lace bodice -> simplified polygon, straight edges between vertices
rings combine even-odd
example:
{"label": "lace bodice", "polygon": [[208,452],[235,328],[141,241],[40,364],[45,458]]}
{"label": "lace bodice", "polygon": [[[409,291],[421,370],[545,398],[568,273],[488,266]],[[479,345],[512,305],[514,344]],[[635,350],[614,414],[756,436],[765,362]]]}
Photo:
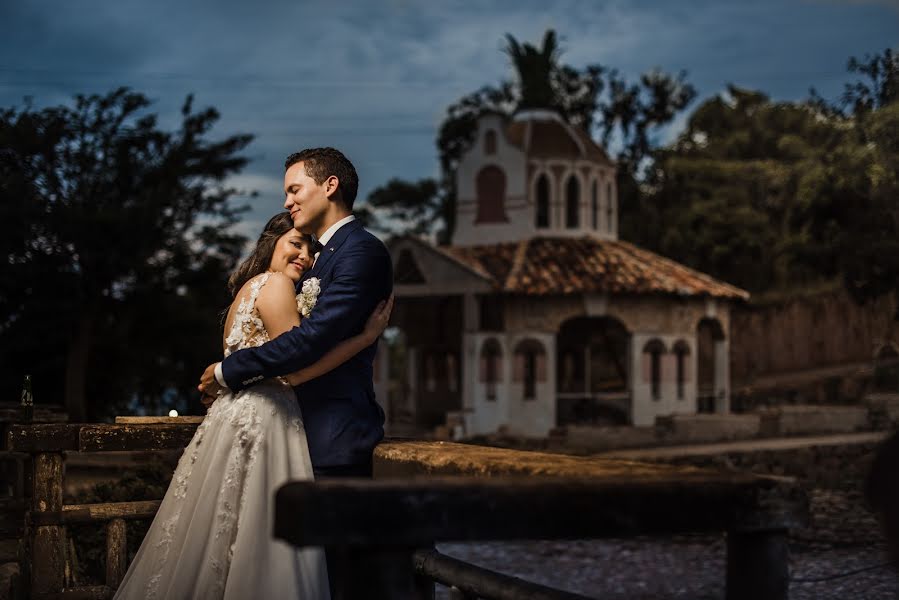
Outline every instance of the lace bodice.
{"label": "lace bodice", "polygon": [[273,273],[267,272],[258,275],[250,281],[249,293],[241,299],[235,313],[230,331],[225,339],[225,348],[224,355],[228,356],[233,352],[241,349],[259,346],[271,340],[264,326],[255,304],[260,291]]}

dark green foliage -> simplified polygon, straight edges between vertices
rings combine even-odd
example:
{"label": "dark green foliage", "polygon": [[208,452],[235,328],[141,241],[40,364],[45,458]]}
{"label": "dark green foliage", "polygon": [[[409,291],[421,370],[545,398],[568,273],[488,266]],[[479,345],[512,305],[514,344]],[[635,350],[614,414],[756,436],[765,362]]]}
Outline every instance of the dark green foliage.
{"label": "dark green foliage", "polygon": [[228,230],[240,212],[229,202],[236,192],[222,183],[247,163],[239,153],[250,141],[250,136],[240,135],[213,142],[205,138],[219,115],[213,108],[195,112],[190,97],[184,104],[178,131],[161,130],[145,96],[123,88],[103,96],[77,96],[73,105],[34,110],[29,106],[0,110],[0,397],[14,399],[25,373],[33,374],[36,403],[64,403],[73,421],[94,420],[116,412],[135,398],[147,409],[181,403],[182,410],[194,396],[197,373],[220,354],[219,311],[228,304],[224,283],[246,240]]}
{"label": "dark green foliage", "polygon": [[888,51],[863,63],[852,58],[849,69],[868,75],[869,79],[849,85],[839,103],[829,105],[816,95],[808,102],[773,102],[763,93],[730,86],[727,96],[708,99],[691,116],[686,129],[673,144],[655,153],[655,161],[645,180],[637,211],[627,215],[622,207],[622,235],[647,247],[754,292],[795,289],[839,279],[856,300],[861,302],[899,289],[899,104],[894,85],[899,77],[899,61]]}

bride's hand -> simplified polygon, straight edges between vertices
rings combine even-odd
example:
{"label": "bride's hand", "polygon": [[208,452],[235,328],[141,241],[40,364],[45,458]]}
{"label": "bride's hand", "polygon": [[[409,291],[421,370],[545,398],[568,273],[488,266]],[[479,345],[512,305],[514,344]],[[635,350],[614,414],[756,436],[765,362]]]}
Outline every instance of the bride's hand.
{"label": "bride's hand", "polygon": [[394,304],[395,297],[393,293],[386,301],[380,302],[376,307],[366,323],[363,332],[364,335],[373,342],[380,336],[387,327]]}

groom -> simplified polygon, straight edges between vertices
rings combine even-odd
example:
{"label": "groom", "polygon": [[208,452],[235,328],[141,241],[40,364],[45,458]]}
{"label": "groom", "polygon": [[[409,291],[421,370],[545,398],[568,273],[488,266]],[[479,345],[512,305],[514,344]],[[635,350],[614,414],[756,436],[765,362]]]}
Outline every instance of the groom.
{"label": "groom", "polygon": [[[338,343],[361,332],[368,317],[380,301],[388,298],[392,290],[392,262],[383,243],[365,230],[351,213],[358,188],[358,176],[351,162],[338,150],[331,148],[304,149],[288,157],[285,164],[285,207],[291,214],[295,228],[301,232],[314,235],[321,245],[313,266],[296,286],[299,293],[303,282],[312,278],[319,279],[321,291],[310,316],[302,319],[301,325],[259,347],[240,350],[206,369],[201,379],[200,390],[213,397],[221,387],[239,391],[262,379],[288,374],[313,364]],[[316,479],[331,477],[372,477],[372,450],[383,437],[384,412],[376,401],[373,386],[373,365],[377,342],[332,371],[295,388],[304,421],[310,454]]]}

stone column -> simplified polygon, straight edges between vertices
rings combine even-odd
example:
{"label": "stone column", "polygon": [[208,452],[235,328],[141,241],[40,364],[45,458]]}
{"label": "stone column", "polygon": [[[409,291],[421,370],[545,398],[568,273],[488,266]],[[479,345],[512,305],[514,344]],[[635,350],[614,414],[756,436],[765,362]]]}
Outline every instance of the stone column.
{"label": "stone column", "polygon": [[651,395],[651,382],[644,381],[643,362],[643,348],[646,343],[654,335],[648,334],[642,334],[635,332],[630,335],[628,347],[629,364],[628,371],[628,388],[631,398],[630,420],[632,425],[642,426],[654,424],[656,415],[658,411],[657,402],[653,401]]}
{"label": "stone column", "polygon": [[715,340],[715,411],[718,413],[730,413],[729,364],[729,341],[726,337],[724,340]]}
{"label": "stone column", "polygon": [[473,293],[466,293],[463,297],[463,318],[461,371],[462,393],[462,406],[463,416],[466,427],[466,434],[472,432],[472,421],[475,417],[474,413],[476,409],[475,396],[475,389],[478,379],[478,362],[476,333],[479,327],[480,318],[478,301]]}
{"label": "stone column", "polygon": [[418,372],[418,347],[407,347],[406,366],[406,386],[407,394],[406,403],[411,415],[411,419],[413,423],[418,424],[418,392],[417,388]]}

